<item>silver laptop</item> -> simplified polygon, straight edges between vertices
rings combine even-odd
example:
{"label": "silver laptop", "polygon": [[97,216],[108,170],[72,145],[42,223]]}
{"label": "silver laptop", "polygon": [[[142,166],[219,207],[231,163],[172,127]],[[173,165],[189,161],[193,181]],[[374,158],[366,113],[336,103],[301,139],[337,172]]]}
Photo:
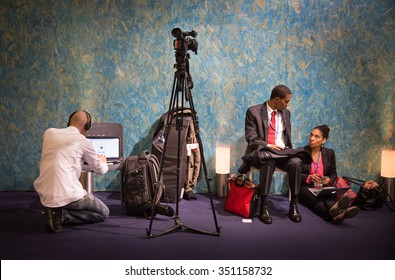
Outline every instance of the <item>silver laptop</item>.
{"label": "silver laptop", "polygon": [[99,155],[105,155],[107,159],[107,163],[111,163],[113,164],[118,163],[121,161],[120,148],[120,139],[117,137],[89,137],[87,138],[91,140],[96,151]]}
{"label": "silver laptop", "polygon": [[339,188],[333,187],[329,186],[331,187],[315,188],[308,188],[308,189],[314,196],[322,198],[332,195],[340,195],[345,193],[350,189],[349,187]]}

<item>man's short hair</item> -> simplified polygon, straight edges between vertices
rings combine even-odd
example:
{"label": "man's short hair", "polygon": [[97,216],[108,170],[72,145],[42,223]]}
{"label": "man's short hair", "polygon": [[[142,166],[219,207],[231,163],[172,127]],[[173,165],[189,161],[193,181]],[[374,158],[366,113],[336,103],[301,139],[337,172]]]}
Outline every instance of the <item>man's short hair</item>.
{"label": "man's short hair", "polygon": [[276,85],[278,86],[274,87],[271,93],[270,99],[275,99],[273,98],[279,97],[281,99],[285,98],[288,95],[293,93],[291,91],[287,86],[283,85]]}

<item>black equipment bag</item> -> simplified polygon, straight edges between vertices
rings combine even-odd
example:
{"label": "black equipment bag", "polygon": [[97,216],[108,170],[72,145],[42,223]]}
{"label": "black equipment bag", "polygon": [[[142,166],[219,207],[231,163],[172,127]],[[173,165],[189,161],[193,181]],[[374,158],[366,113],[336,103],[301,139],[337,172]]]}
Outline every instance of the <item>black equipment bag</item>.
{"label": "black equipment bag", "polygon": [[[122,208],[127,215],[136,216],[144,216],[148,218],[151,214],[153,204],[156,206],[156,213],[171,216],[175,212],[167,206],[161,206],[159,202],[164,190],[164,185],[162,180],[158,181],[159,177],[159,162],[156,156],[145,150],[141,152],[141,154],[137,156],[129,156],[124,162],[122,170],[122,181],[123,181],[121,190],[122,198]],[[158,188],[157,192],[156,201],[154,201],[155,188]]]}
{"label": "black equipment bag", "polygon": [[390,211],[394,212],[394,203],[385,188],[381,185],[372,180],[366,181],[358,179],[347,177],[342,177],[352,183],[359,185],[359,189],[356,197],[354,201],[353,205],[358,207],[361,209],[370,211],[375,210],[381,208],[384,203]]}
{"label": "black equipment bag", "polygon": [[[168,123],[169,113],[162,114],[153,137],[152,152],[160,161],[163,155],[162,172],[163,181],[166,186],[161,200],[165,202],[174,203],[180,200],[181,192],[183,188],[187,189],[192,189],[196,186],[200,173],[201,162],[199,149],[195,148],[190,151],[187,150],[188,144],[194,144],[198,146],[191,111],[188,107],[181,111],[180,109],[177,114],[174,109],[169,129],[168,142],[166,146],[166,150],[164,153],[166,125]],[[177,166],[178,152],[180,152],[179,168],[181,169],[177,175]],[[179,189],[177,194],[177,176],[179,176]],[[180,142],[178,139],[178,129],[180,129]]]}

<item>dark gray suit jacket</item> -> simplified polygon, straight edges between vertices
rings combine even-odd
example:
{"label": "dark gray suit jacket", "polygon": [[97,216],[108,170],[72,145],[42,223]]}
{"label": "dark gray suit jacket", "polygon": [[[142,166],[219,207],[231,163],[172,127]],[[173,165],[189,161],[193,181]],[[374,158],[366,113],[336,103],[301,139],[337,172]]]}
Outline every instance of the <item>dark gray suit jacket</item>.
{"label": "dark gray suit jacket", "polygon": [[[257,146],[268,146],[267,140],[269,128],[270,124],[269,124],[267,108],[267,100],[265,103],[249,107],[246,113],[245,122],[245,134],[246,140],[248,144],[245,154],[249,154],[255,150]],[[284,124],[285,131],[284,132],[284,143],[288,148],[292,148],[291,134],[291,130],[290,111],[287,109],[283,110],[277,110],[282,116]]]}
{"label": "dark gray suit jacket", "polygon": [[[243,165],[237,170],[241,173],[244,174],[248,172],[252,163],[252,156],[256,150],[264,148],[268,145],[267,140],[269,129],[270,124],[269,124],[267,108],[267,101],[262,104],[252,106],[247,109],[245,120],[245,135],[248,145],[246,149],[245,154],[242,158],[243,160]],[[287,109],[283,110],[278,110],[282,117],[284,125],[284,143],[287,148],[292,148],[291,134],[291,130],[290,111]]]}

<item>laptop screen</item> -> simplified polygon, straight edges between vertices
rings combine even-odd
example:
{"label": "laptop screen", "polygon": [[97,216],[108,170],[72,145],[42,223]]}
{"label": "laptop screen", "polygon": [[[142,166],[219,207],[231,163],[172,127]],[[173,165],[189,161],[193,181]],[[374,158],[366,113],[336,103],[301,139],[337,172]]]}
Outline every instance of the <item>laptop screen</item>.
{"label": "laptop screen", "polygon": [[120,153],[119,138],[89,138],[92,142],[94,146],[95,149],[99,155],[105,155],[106,157],[112,159],[110,158],[119,159],[120,157]]}

